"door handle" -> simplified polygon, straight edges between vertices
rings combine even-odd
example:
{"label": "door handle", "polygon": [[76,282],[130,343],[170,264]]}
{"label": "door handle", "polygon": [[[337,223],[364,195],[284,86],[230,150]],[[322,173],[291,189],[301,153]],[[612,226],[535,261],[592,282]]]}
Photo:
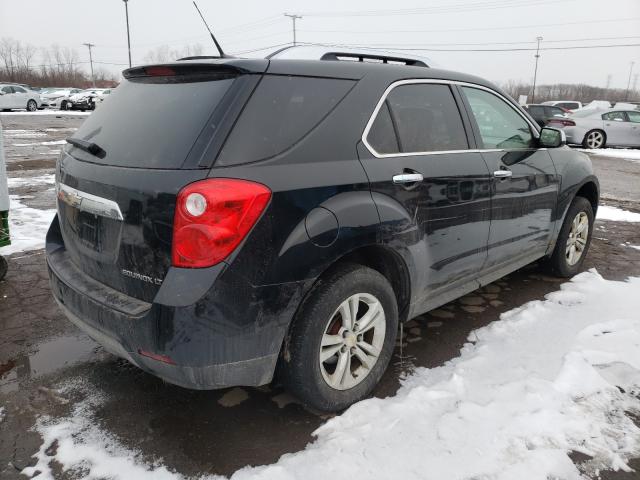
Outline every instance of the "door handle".
{"label": "door handle", "polygon": [[497,178],[505,178],[512,177],[512,171],[508,170],[498,170],[493,172],[493,176]]}
{"label": "door handle", "polygon": [[422,182],[424,178],[422,174],[418,173],[406,173],[404,174],[394,175],[392,179],[394,184],[406,184],[413,183]]}

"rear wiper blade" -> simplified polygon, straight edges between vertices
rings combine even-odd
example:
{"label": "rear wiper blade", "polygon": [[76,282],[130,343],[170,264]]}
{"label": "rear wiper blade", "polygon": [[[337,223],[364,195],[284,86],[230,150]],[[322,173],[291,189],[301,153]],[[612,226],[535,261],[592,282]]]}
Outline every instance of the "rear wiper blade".
{"label": "rear wiper blade", "polygon": [[71,137],[66,139],[66,142],[80,149],[100,158],[104,158],[106,152],[100,146],[95,143],[80,139],[72,138]]}

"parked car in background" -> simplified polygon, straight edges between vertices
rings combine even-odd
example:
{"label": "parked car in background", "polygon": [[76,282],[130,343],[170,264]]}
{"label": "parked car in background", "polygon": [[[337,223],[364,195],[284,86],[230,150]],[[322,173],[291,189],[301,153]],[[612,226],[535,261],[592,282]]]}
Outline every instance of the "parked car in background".
{"label": "parked car in background", "polygon": [[588,250],[600,190],[588,156],[565,147],[561,130],[538,127],[512,99],[482,78],[433,68],[415,59],[329,51],[318,60],[201,59],[127,69],[117,91],[70,136],[56,166],[57,214],[47,234],[46,255],[53,295],[68,318],[109,350],[169,382],[198,390],[268,384],[277,370],[283,384],[306,404],[325,411],[338,411],[371,394],[387,366],[394,350],[398,325],[544,257],[553,273],[569,277],[579,272]]}
{"label": "parked car in background", "polygon": [[573,111],[583,108],[583,104],[581,102],[568,100],[559,100],[555,101],[550,101],[542,102],[542,105],[554,106],[562,108],[566,110]]}
{"label": "parked car in background", "polygon": [[566,135],[567,143],[581,145],[585,148],[594,149],[602,148],[606,146],[635,147],[640,146],[640,110],[620,110],[615,108],[606,110],[584,109],[570,115],[569,120],[573,121],[574,125],[567,125],[562,127]]}
{"label": "parked car in background", "polygon": [[25,109],[32,112],[41,107],[41,99],[38,93],[16,84],[0,84],[0,110]]}
{"label": "parked car in background", "polygon": [[74,109],[83,111],[88,110],[95,110],[95,103],[104,95],[104,91],[111,89],[95,88],[88,89],[82,90],[69,97],[68,104],[69,109]]}
{"label": "parked car in background", "polygon": [[57,88],[47,89],[45,92],[41,93],[42,105],[45,107],[56,109],[67,110],[69,106],[70,97],[75,94],[81,91],[81,89],[68,87],[66,88]]}
{"label": "parked car in background", "polygon": [[585,110],[603,110],[612,108],[612,104],[608,101],[604,100],[594,100],[587,104],[583,105],[584,106],[580,109],[580,111]]}
{"label": "parked car in background", "polygon": [[556,123],[566,125],[567,117],[568,110],[560,107],[541,104],[530,104],[523,107],[541,127],[548,125],[552,126]]}

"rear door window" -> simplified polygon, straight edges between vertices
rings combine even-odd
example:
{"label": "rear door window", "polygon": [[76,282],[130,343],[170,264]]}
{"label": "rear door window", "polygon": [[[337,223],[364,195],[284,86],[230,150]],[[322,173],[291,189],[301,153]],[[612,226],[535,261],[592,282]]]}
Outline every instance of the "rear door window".
{"label": "rear door window", "polygon": [[216,162],[217,166],[242,164],[270,158],[285,151],[301,140],[323,120],[338,104],[346,95],[355,83],[351,80],[324,78],[270,75],[265,75],[251,97],[228,138]]}
{"label": "rear door window", "polygon": [[367,142],[378,153],[384,154],[403,153],[415,153],[439,151],[465,150],[469,148],[468,142],[460,113],[450,87],[442,84],[418,84],[399,85],[389,93],[367,136]]}
{"label": "rear door window", "polygon": [[537,117],[543,117],[545,114],[545,107],[539,106],[529,106],[528,109],[531,115]]}
{"label": "rear door window", "polygon": [[603,120],[623,122],[628,120],[627,119],[625,113],[621,111],[617,111],[619,112],[612,112],[601,115]]}
{"label": "rear door window", "polygon": [[174,169],[182,166],[196,140],[207,124],[213,112],[236,80],[227,74],[217,79],[174,83],[160,77],[154,82],[135,80],[124,80],[102,105],[86,119],[73,137],[95,143],[107,153],[102,159],[76,148],[72,148],[71,153],[79,158],[90,162],[116,166],[159,169]]}

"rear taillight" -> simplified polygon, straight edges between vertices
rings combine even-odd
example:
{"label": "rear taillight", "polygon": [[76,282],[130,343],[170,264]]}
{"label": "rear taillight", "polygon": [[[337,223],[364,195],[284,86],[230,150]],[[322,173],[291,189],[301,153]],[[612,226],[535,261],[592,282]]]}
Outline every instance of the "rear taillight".
{"label": "rear taillight", "polygon": [[238,245],[247,235],[266,207],[271,197],[271,191],[264,185],[244,180],[215,178],[199,181],[188,185],[180,191],[178,195],[174,220],[172,255],[173,266],[191,268],[202,268],[217,264],[231,254]]}
{"label": "rear taillight", "polygon": [[574,121],[567,119],[550,119],[548,123],[551,124],[559,124],[563,126],[574,126],[576,125]]}

